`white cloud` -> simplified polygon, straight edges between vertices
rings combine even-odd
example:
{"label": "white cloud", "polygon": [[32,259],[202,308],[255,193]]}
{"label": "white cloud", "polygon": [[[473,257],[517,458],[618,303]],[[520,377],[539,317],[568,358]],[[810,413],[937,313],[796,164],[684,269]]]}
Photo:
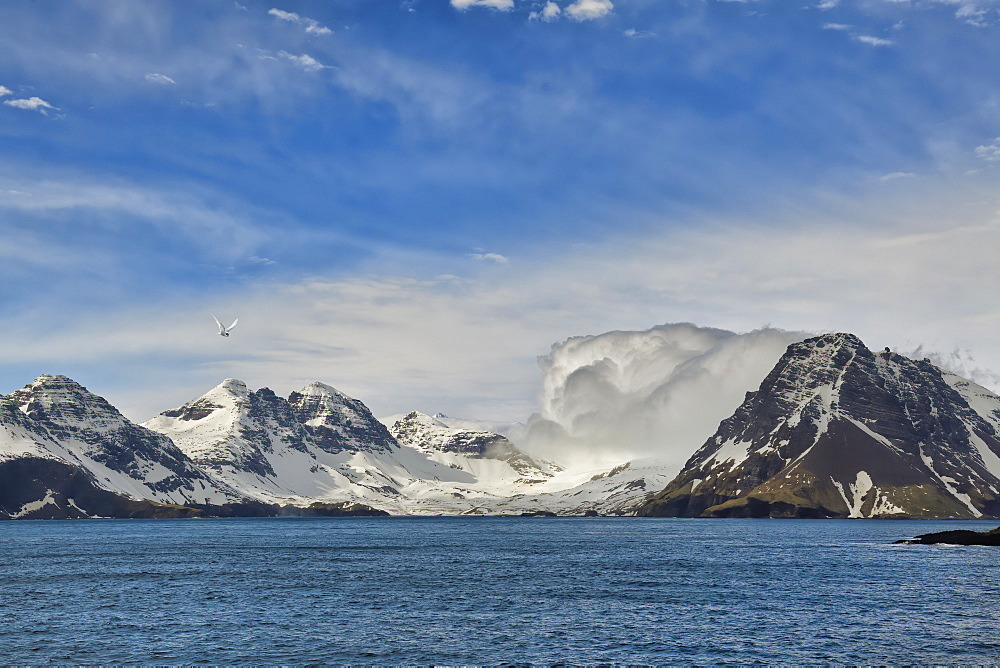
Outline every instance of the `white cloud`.
{"label": "white cloud", "polygon": [[507,257],[496,253],[470,253],[469,257],[476,260],[483,261],[487,261],[499,264],[506,264],[510,261]]}
{"label": "white cloud", "polygon": [[[811,224],[723,225],[669,232],[627,242],[579,246],[556,257],[520,263],[517,271],[427,279],[388,276],[383,268],[416,265],[415,258],[384,256],[381,270],[362,269],[367,278],[320,278],[284,285],[269,283],[225,298],[227,310],[255,323],[222,360],[205,352],[205,363],[186,363],[208,387],[229,376],[287,392],[317,378],[334,384],[384,415],[416,409],[459,416],[520,420],[537,409],[535,356],[569,335],[645,328],[659,321],[689,321],[736,331],[751,331],[769,323],[800,331],[852,331],[874,348],[889,345],[899,350],[925,343],[925,350],[973,350],[982,369],[1000,369],[994,339],[1000,320],[993,293],[999,281],[1000,198],[985,187],[951,199],[929,192],[878,206],[866,202],[863,215],[853,208],[831,219],[810,209]],[[186,301],[173,310],[158,306],[155,321],[180,323],[157,332],[148,331],[149,315],[130,311],[111,324],[103,317],[54,331],[11,333],[0,359],[47,365],[85,357],[104,365],[130,350],[146,365],[171,356],[201,355],[202,321],[189,315],[204,308]],[[444,259],[423,260],[437,271],[459,272]],[[169,223],[189,213],[181,208],[163,222]],[[142,198],[128,205],[139,211],[149,207]],[[205,308],[222,297],[207,293]],[[53,199],[48,193],[34,199],[45,205]],[[968,210],[967,202],[983,202],[982,209]],[[218,224],[203,216],[206,232]]]}
{"label": "white cloud", "polygon": [[984,386],[1000,387],[1000,374],[993,370],[983,367],[970,351],[966,349],[956,348],[949,352],[929,350],[922,344],[911,350],[902,350],[896,351],[912,359],[928,359],[935,365]]}
{"label": "white cloud", "polygon": [[127,228],[142,224],[168,231],[172,234],[198,240],[199,250],[219,261],[236,261],[251,254],[251,250],[263,240],[262,232],[249,220],[251,214],[246,211],[230,212],[207,204],[195,187],[187,187],[175,192],[163,191],[84,178],[67,177],[63,179],[13,177],[0,173],[3,182],[11,187],[7,192],[18,196],[0,198],[0,210],[15,211],[21,215],[49,219],[57,219],[72,212],[86,213],[88,217],[117,223],[105,222],[100,225]]}
{"label": "white cloud", "polygon": [[647,31],[640,31],[633,28],[630,28],[623,31],[623,35],[631,39],[642,39],[655,37],[657,35],[655,33]]}
{"label": "white cloud", "polygon": [[969,24],[979,27],[984,27],[989,25],[986,19],[987,10],[975,3],[969,2],[962,4],[956,11],[955,16]]}
{"label": "white cloud", "polygon": [[25,99],[4,100],[4,105],[26,110],[36,110],[45,115],[47,110],[59,110],[39,97],[32,97]]}
{"label": "white cloud", "polygon": [[12,91],[8,88],[4,86],[0,85],[0,97],[13,94],[12,93]]}
{"label": "white cloud", "polygon": [[329,35],[333,32],[330,28],[320,25],[317,21],[311,18],[302,16],[296,13],[284,11],[276,8],[272,8],[267,13],[273,16],[280,20],[283,20],[305,26],[305,32],[310,34],[319,35]]}
{"label": "white cloud", "polygon": [[827,23],[823,25],[823,30],[830,30],[845,31],[850,30],[852,26],[847,24],[835,23]]}
{"label": "white cloud", "polygon": [[857,35],[853,38],[859,42],[875,47],[893,46],[896,43],[892,40],[868,35]]}
{"label": "white cloud", "polygon": [[514,4],[513,0],[451,0],[451,4],[455,9],[465,10],[474,7],[483,7],[490,8],[502,11],[508,11],[514,8]]}
{"label": "white cloud", "polygon": [[305,54],[297,55],[289,53],[285,51],[280,51],[277,55],[295,64],[304,70],[310,72],[314,72],[331,67],[323,64],[311,56]]}
{"label": "white cloud", "polygon": [[577,336],[552,346],[551,352],[540,360],[543,374],[540,413],[532,418],[521,437],[529,449],[562,459],[598,459],[614,453],[620,460],[641,457],[656,457],[675,472],[714,432],[720,421],[730,416],[745,398],[745,392],[756,390],[790,343],[803,339],[807,335],[768,328],[742,335],[731,332],[683,323],[662,325],[643,331],[614,331],[594,336]]}
{"label": "white cloud", "polygon": [[995,162],[1000,161],[1000,137],[996,137],[991,144],[977,146],[974,150],[976,156],[981,159],[990,162]]}
{"label": "white cloud", "polygon": [[543,20],[550,21],[555,19],[561,14],[561,8],[556,3],[549,0],[544,7],[541,13],[541,17]]}
{"label": "white cloud", "polygon": [[529,19],[534,20],[540,19],[544,21],[549,22],[556,20],[561,14],[560,6],[551,0],[548,0],[543,8],[540,12],[534,11],[529,15]]}
{"label": "white cloud", "polygon": [[835,8],[840,5],[840,0],[822,0],[817,4],[817,8],[821,10],[829,10]]}
{"label": "white cloud", "polygon": [[905,172],[892,172],[879,177],[879,181],[886,182],[894,180],[911,178],[915,177],[915,173]]}
{"label": "white cloud", "polygon": [[165,75],[157,73],[148,73],[145,75],[145,79],[150,82],[154,83],[167,85],[176,84],[175,80]]}
{"label": "white cloud", "polygon": [[575,2],[567,7],[565,11],[567,15],[577,21],[590,20],[600,18],[608,14],[612,11],[614,6],[612,0],[575,0]]}

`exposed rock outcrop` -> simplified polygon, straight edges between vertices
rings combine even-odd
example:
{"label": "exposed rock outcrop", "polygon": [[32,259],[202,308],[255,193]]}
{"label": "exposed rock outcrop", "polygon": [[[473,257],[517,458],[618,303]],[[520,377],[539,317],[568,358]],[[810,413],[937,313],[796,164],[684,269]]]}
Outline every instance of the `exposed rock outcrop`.
{"label": "exposed rock outcrop", "polygon": [[639,515],[694,517],[851,517],[975,518],[1000,516],[1000,399],[985,389],[938,368],[927,361],[915,361],[889,351],[874,353],[851,334],[828,334],[792,344],[756,392],[749,393],[741,406],[688,461],[683,469],[665,489],[638,509]]}

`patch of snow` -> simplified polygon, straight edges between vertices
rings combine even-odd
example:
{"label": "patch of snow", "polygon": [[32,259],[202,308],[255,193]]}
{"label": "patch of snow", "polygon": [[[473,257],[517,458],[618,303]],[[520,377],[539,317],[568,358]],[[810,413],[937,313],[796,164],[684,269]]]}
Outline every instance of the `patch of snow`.
{"label": "patch of snow", "polygon": [[23,517],[40,509],[48,505],[57,505],[52,490],[47,490],[46,494],[44,498],[36,501],[29,502],[21,506],[20,510],[16,513],[12,514],[10,518],[15,519]]}
{"label": "patch of snow", "polygon": [[722,464],[728,464],[729,470],[734,470],[749,458],[750,452],[751,442],[743,441],[737,441],[734,437],[725,442],[710,456],[705,461],[705,465],[712,461]]}

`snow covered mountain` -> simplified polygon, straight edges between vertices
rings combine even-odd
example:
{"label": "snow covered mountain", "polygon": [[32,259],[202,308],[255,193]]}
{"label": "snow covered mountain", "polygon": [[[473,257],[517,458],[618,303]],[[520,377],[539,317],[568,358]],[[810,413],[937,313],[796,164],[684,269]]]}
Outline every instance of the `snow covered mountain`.
{"label": "snow covered mountain", "polygon": [[136,426],[111,405],[67,377],[46,375],[0,399],[0,517],[170,516],[214,512],[276,514],[280,506],[295,506],[304,513],[381,510],[394,514],[460,514],[585,513],[731,517],[1000,517],[1000,397],[956,375],[891,352],[873,353],[851,334],[829,334],[792,344],[760,385],[687,462],[679,475],[670,460],[653,456],[630,461],[590,459],[594,452],[583,452],[566,467],[534,455],[503,435],[479,428],[481,422],[410,413],[385,426],[361,402],[317,381],[283,399],[267,388],[255,391],[231,378],[196,399]]}
{"label": "snow covered mountain", "polygon": [[[524,422],[511,422],[463,418],[457,418],[441,413],[435,413],[432,418],[446,426],[455,429],[461,429],[470,431],[487,432],[500,435],[510,439],[524,430],[526,426]],[[400,413],[378,418],[382,423],[391,429],[394,424],[408,415],[408,413]]]}
{"label": "snow covered mountain", "polygon": [[522,492],[497,501],[491,507],[492,512],[499,514],[517,514],[527,512],[551,512],[561,515],[583,515],[589,513],[604,515],[633,515],[636,507],[651,495],[664,488],[671,478],[669,464],[657,459],[631,460],[613,468],[584,471],[567,471],[555,477],[550,484],[537,491]]}
{"label": "snow covered mountain", "polygon": [[389,430],[401,445],[410,447],[428,455],[431,459],[455,469],[471,472],[480,482],[492,481],[496,484],[508,488],[512,485],[534,485],[550,479],[563,468],[553,463],[534,459],[515,447],[506,437],[496,433],[449,426],[439,419],[414,411],[401,418]]}
{"label": "snow covered mountain", "polygon": [[172,439],[200,468],[223,484],[261,502],[302,506],[315,502],[357,502],[398,514],[458,514],[481,511],[485,504],[551,478],[559,469],[551,463],[534,461],[498,434],[450,428],[433,419],[413,412],[398,422],[393,434],[361,403],[318,381],[282,400],[267,388],[251,392],[242,381],[228,379],[202,396],[177,409],[166,411],[144,425]]}
{"label": "snow covered mountain", "polygon": [[218,505],[243,502],[245,496],[200,471],[169,439],[128,421],[111,404],[65,376],[43,375],[25,387],[0,399],[0,517],[80,517],[111,512],[157,512],[137,501],[188,506],[209,504]]}
{"label": "snow covered mountain", "polygon": [[391,456],[400,448],[386,428],[360,403],[321,383],[313,383],[285,400],[266,388],[251,392],[242,381],[229,378],[205,394],[179,408],[163,412],[143,425],[171,439],[195,464],[223,484],[240,490],[245,495],[269,503],[306,504],[312,501],[362,501],[369,498],[382,502],[400,495],[398,480],[393,476],[406,468]]}
{"label": "snow covered mountain", "polygon": [[691,458],[673,481],[637,512],[649,516],[772,517],[865,517],[968,518],[1000,516],[1000,396],[924,361],[915,361],[886,350],[875,354],[851,334],[828,334],[792,344],[756,392],[749,393],[741,406]]}

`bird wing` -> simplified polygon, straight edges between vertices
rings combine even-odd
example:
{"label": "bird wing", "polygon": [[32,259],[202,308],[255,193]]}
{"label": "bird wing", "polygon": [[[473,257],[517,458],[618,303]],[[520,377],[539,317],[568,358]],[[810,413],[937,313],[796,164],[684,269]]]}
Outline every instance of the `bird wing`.
{"label": "bird wing", "polygon": [[229,327],[223,330],[227,333],[231,331],[237,325],[239,318],[236,318],[233,322]]}
{"label": "bird wing", "polygon": [[220,333],[226,331],[225,327],[223,325],[213,313],[212,316],[216,323],[219,329]]}

